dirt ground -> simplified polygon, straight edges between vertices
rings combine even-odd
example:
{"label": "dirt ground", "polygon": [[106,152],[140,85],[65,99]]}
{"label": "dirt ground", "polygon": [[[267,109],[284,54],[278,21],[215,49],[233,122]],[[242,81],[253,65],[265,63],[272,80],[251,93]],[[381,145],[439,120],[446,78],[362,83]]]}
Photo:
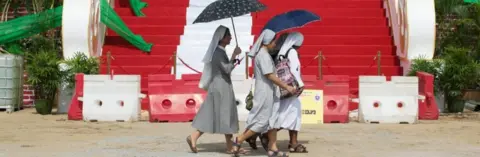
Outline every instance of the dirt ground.
{"label": "dirt ground", "polygon": [[[178,157],[201,156],[209,157],[214,156],[231,156],[224,153],[224,137],[219,135],[206,135],[201,138],[198,145],[200,151],[197,155],[190,153],[184,138],[193,131],[189,123],[150,123],[145,121],[139,122],[114,122],[110,123],[98,122],[68,121],[66,115],[51,115],[43,116],[36,114],[34,109],[26,109],[10,114],[0,111],[0,156],[6,156],[10,157],[23,156],[41,157],[46,156],[87,157],[126,157],[141,156]],[[300,142],[305,144],[309,149],[309,154],[291,154],[291,156],[306,157],[370,157],[374,156],[385,157],[480,157],[480,114],[472,113],[444,116],[438,121],[421,121],[417,124],[362,124],[355,122],[343,124],[303,125],[300,137]],[[279,132],[280,147],[286,149],[288,136],[287,132]],[[265,156],[265,150],[252,150],[247,156]],[[257,145],[261,148],[259,141]],[[248,148],[247,144],[243,145]]]}

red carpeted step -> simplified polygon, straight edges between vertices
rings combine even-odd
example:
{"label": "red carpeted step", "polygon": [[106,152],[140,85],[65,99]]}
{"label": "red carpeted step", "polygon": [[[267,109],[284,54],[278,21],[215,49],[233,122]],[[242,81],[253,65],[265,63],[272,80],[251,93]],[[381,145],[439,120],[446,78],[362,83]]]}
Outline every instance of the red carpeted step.
{"label": "red carpeted step", "polygon": [[[322,63],[324,66],[364,66],[377,65],[376,55],[370,55],[372,56],[366,55],[325,55],[323,60]],[[315,56],[311,55],[300,55],[300,60],[302,64],[302,66],[317,66],[318,64],[318,58],[315,58],[316,54]],[[382,66],[400,65],[399,64],[399,62],[396,56],[382,56],[380,61]]]}
{"label": "red carpeted step", "polygon": [[[317,14],[321,17],[330,17],[334,16],[339,17],[376,17],[380,18],[381,17],[385,17],[385,10],[382,8],[367,9],[359,8],[309,8],[308,10]],[[273,8],[267,9],[264,11],[251,14],[255,18],[270,18],[278,14],[279,14],[292,10],[292,8],[290,7],[287,7],[283,8]]]}
{"label": "red carpeted step", "polygon": [[[186,8],[184,7],[171,7],[162,5],[159,7],[149,7],[142,9],[142,11],[146,16],[146,17],[165,16],[186,16]],[[135,15],[130,8],[114,8],[114,9],[120,17],[121,16],[133,16]],[[144,18],[142,17],[137,17],[140,18]]]}
{"label": "red carpeted step", "polygon": [[[146,2],[148,5],[147,7],[167,6],[183,7],[187,7],[189,4],[189,0],[142,0],[142,2]],[[130,7],[130,0],[117,0],[115,3],[115,7]]]}
{"label": "red carpeted step", "polygon": [[322,51],[322,54],[327,55],[376,55],[378,51],[380,51],[382,55],[395,55],[394,47],[390,45],[303,45],[299,50],[300,55],[318,55],[318,51]]}
{"label": "red carpeted step", "polygon": [[[138,75],[147,76],[150,74],[170,74],[171,72],[171,67],[173,66],[168,66],[164,67],[159,65],[157,66],[126,66],[120,65],[122,66],[115,65],[117,66],[111,66],[111,69],[114,70],[114,74],[119,74],[134,75]],[[107,67],[107,65],[101,65],[100,68],[100,73],[106,73]]]}
{"label": "red carpeted step", "polygon": [[113,56],[122,55],[135,55],[154,56],[159,56],[157,55],[164,56],[168,56],[173,55],[176,50],[177,46],[178,45],[153,45],[152,47],[152,51],[148,54],[143,52],[137,48],[131,45],[104,45],[103,50],[104,54],[106,54],[106,52],[110,51]]}
{"label": "red carpeted step", "polygon": [[[377,68],[375,65],[371,66],[340,66],[330,65],[330,67],[326,66],[322,67],[323,73],[325,75],[347,75],[351,76],[366,75],[377,75]],[[382,75],[393,76],[391,75],[397,76],[402,74],[402,68],[398,66],[382,66],[381,70],[382,74]],[[308,66],[303,68],[302,69],[302,75],[316,75],[318,74],[318,70],[317,66]]]}
{"label": "red carpeted step", "polygon": [[[321,16],[321,21],[311,23],[306,26],[388,26],[388,19],[384,17],[348,17],[328,16]],[[271,18],[269,17],[267,18],[255,18],[254,21],[254,26],[263,27]]]}
{"label": "red carpeted step", "polygon": [[[123,55],[121,56],[114,56],[114,60],[111,60],[111,65],[113,66],[117,65],[126,66],[164,66],[172,66],[174,61],[172,57],[173,56],[165,56],[167,55],[159,56],[137,55]],[[106,57],[101,57],[104,58]]]}
{"label": "red carpeted step", "polygon": [[[378,27],[374,26],[307,26],[294,30],[300,32],[304,34],[305,35],[355,35],[390,35],[390,31],[389,27],[385,26]],[[256,26],[252,28],[252,34],[260,34],[262,29],[263,29],[263,26]]]}
{"label": "red carpeted step", "polygon": [[137,16],[123,16],[121,17],[125,24],[129,26],[134,25],[185,25],[186,23],[186,18],[183,16],[164,16],[160,15],[158,16],[136,17]]}
{"label": "red carpeted step", "polygon": [[[155,44],[160,45],[179,45],[180,41],[180,35],[142,35],[143,38],[146,42]],[[128,41],[119,36],[109,36],[111,35],[107,36],[106,35],[105,44],[110,45],[131,45]]]}
{"label": "red carpeted step", "polygon": [[[129,28],[132,32],[136,34],[147,35],[155,35],[159,34],[166,35],[174,35],[183,34],[184,29],[184,25],[170,25],[166,26],[166,25],[161,26],[155,25],[130,25]],[[109,36],[118,36],[113,30],[109,29],[108,28],[108,32],[107,32]]]}
{"label": "red carpeted step", "polygon": [[310,0],[304,1],[306,0],[301,0],[301,2],[297,1],[286,0],[282,1],[276,0],[261,0],[261,2],[268,6],[266,7],[273,8],[283,7],[300,8],[298,9],[305,8],[312,8],[312,5],[313,6],[317,8],[378,8],[382,7],[382,1],[378,0]]}
{"label": "red carpeted step", "polygon": [[[340,35],[304,35],[304,40],[303,45],[391,45],[393,41],[392,37],[387,35],[383,36],[362,36]],[[258,36],[255,36],[255,41],[257,37]]]}
{"label": "red carpeted step", "polygon": [[[326,45],[388,45],[392,44],[392,38],[389,36],[344,36],[332,35],[328,36],[318,35],[305,35],[304,45],[319,45],[317,44]],[[172,35],[142,35],[143,39],[148,42],[159,45],[178,45],[180,41],[179,40],[180,36]],[[106,44],[111,45],[128,45],[129,43],[124,39],[119,36],[106,36]],[[204,39],[198,39],[201,40],[210,40],[210,38],[206,38]]]}

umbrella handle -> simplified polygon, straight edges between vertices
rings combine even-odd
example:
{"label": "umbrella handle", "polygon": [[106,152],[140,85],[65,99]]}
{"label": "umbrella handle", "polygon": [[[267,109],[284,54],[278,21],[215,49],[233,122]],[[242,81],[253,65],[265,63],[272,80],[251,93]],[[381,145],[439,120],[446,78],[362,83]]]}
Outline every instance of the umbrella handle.
{"label": "umbrella handle", "polygon": [[238,48],[238,39],[236,33],[235,25],[234,24],[233,17],[231,17],[231,20],[232,24],[235,37],[236,45]]}

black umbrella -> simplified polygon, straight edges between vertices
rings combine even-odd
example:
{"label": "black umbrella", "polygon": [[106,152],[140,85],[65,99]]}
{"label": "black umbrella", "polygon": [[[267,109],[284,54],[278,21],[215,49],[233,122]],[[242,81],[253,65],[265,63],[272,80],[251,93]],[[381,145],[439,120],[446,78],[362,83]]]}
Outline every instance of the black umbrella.
{"label": "black umbrella", "polygon": [[241,16],[253,12],[261,11],[267,8],[266,6],[257,0],[217,0],[206,7],[200,14],[192,24],[198,23],[202,23],[214,21],[227,18],[231,18],[232,24],[234,31],[237,47],[238,45],[238,39],[236,35],[235,26],[234,27],[233,17]]}

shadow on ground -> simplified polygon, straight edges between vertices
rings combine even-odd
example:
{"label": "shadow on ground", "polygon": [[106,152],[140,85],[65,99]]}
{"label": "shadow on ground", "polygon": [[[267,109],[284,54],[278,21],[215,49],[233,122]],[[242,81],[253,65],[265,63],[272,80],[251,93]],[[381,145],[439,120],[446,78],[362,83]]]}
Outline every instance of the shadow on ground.
{"label": "shadow on ground", "polygon": [[[218,153],[225,154],[226,152],[226,147],[225,143],[221,142],[222,143],[207,143],[197,144],[198,153]],[[260,141],[258,139],[257,141],[257,145],[258,149],[254,150],[249,146],[247,142],[242,143],[242,148],[248,151],[248,153],[241,156],[263,156],[267,153],[263,148]],[[287,140],[280,140],[276,143],[281,151],[288,152],[288,147],[289,141]],[[309,143],[308,141],[301,141],[300,139],[299,143],[305,145]]]}

